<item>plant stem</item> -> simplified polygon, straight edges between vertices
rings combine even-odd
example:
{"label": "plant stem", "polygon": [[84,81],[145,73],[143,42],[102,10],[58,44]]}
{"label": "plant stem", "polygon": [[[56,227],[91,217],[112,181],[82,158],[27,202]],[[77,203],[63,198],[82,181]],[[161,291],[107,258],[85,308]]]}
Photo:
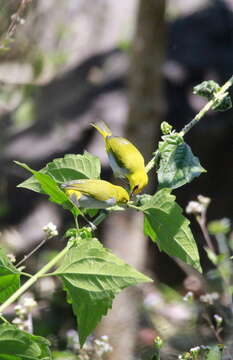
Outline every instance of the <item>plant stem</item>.
{"label": "plant stem", "polygon": [[78,218],[75,214],[74,217],[74,218],[76,229],[79,230]]}
{"label": "plant stem", "polygon": [[[215,95],[213,99],[208,102],[199,112],[185,127],[181,130],[180,135],[183,136],[189,132],[192,128],[192,127],[196,125],[200,120],[212,107],[216,101],[216,100],[221,99],[221,98],[226,91],[233,85],[233,75],[220,89]],[[150,161],[148,163],[145,168],[147,173],[155,166],[159,158],[159,151],[156,151],[154,155]]]}
{"label": "plant stem", "polygon": [[196,219],[200,227],[207,245],[211,251],[215,254],[216,254],[216,251],[213,244],[210,236],[209,235],[206,225],[206,209],[202,212],[201,216],[196,216]]}
{"label": "plant stem", "polygon": [[30,278],[32,278],[32,275],[31,274],[20,271],[20,274]]}
{"label": "plant stem", "polygon": [[104,210],[102,210],[98,216],[97,216],[93,222],[93,225],[97,226],[108,216],[108,212]]}
{"label": "plant stem", "polygon": [[72,243],[68,243],[66,247],[60,252],[48,263],[40,270],[27,281],[11,296],[0,306],[0,314],[10,305],[16,300],[29,288],[42,276],[54,266],[68,251],[72,245]]}
{"label": "plant stem", "polygon": [[47,239],[48,238],[46,238],[42,240],[33,250],[23,257],[24,258],[20,260],[16,265],[17,268],[30,257],[38,250],[40,249],[42,245],[44,245]]}
{"label": "plant stem", "polygon": [[155,166],[158,160],[160,153],[159,155],[159,151],[156,151],[153,157],[148,163],[145,168],[146,172],[147,173]]}
{"label": "plant stem", "polygon": [[193,126],[195,126],[199,121],[206,113],[206,112],[210,110],[216,101],[216,100],[221,99],[222,96],[226,91],[229,88],[233,85],[233,75],[220,89],[216,94],[213,99],[208,102],[193,119],[182,129],[180,134],[183,136],[189,132]]}
{"label": "plant stem", "polygon": [[4,323],[9,324],[10,324],[8,320],[4,317],[1,315],[0,314],[0,318]]}
{"label": "plant stem", "polygon": [[222,344],[223,342],[223,340],[219,333],[220,331],[217,330],[213,324],[207,312],[205,315],[205,312],[202,316],[207,322],[209,326],[216,338],[219,343]]}

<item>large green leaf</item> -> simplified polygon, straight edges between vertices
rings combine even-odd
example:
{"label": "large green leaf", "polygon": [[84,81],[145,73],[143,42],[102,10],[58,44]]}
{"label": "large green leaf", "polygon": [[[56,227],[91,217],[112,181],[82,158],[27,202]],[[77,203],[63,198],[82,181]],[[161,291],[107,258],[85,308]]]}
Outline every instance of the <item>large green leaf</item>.
{"label": "large green leaf", "polygon": [[150,279],[122,261],[101,245],[97,239],[92,239],[88,240],[80,240],[76,248],[71,248],[58,269],[53,274],[61,277],[64,287],[68,294],[68,297],[73,306],[73,310],[77,318],[78,328],[81,346],[85,341],[86,337],[92,332],[103,315],[106,315],[108,309],[111,308],[114,296],[127,286],[134,285],[143,282],[148,282],[152,280]]}
{"label": "large green leaf", "polygon": [[23,331],[19,330],[16,326],[8,324],[2,324],[0,327],[0,359],[13,360],[52,360],[51,354],[49,348],[49,341],[42,337],[33,335]]}
{"label": "large green leaf", "polygon": [[160,159],[159,163],[158,176],[159,188],[177,188],[182,186],[187,183],[191,182],[194,178],[199,176],[201,173],[206,171],[200,164],[199,159],[193,155],[191,148],[185,143],[182,137],[178,134],[169,135],[163,136],[163,141],[159,143],[159,149]]}
{"label": "large green leaf", "polygon": [[[47,174],[59,184],[72,180],[82,179],[85,178],[98,179],[100,176],[100,162],[99,158],[94,156],[87,152],[82,155],[78,155],[70,154],[65,155],[64,158],[58,158],[47,164],[44,168],[40,170],[40,173]],[[36,177],[32,176],[30,178],[18,185],[18,187],[22,187],[38,192],[44,193],[40,183]]]}
{"label": "large green leaf", "polygon": [[15,161],[16,164],[24,168],[28,171],[32,173],[34,177],[39,184],[41,188],[43,193],[47,194],[49,196],[49,200],[56,203],[62,205],[65,209],[69,209],[74,215],[82,214],[81,213],[77,207],[72,203],[65,193],[61,190],[56,182],[50,175],[36,171],[32,169],[27,165],[26,164]]}
{"label": "large green leaf", "polygon": [[151,197],[147,196],[144,204],[139,209],[144,212],[145,217],[144,226],[145,234],[149,236],[154,242],[156,242],[160,249],[171,256],[175,256],[179,258],[196,269],[201,272],[201,269],[199,255],[195,240],[189,227],[189,221],[182,214],[182,210],[179,205],[175,201],[175,196],[170,194],[171,189],[161,189],[156,194]]}
{"label": "large green leaf", "polygon": [[20,286],[20,273],[12,264],[7,257],[2,249],[0,249],[0,303],[2,303],[8,299]]}

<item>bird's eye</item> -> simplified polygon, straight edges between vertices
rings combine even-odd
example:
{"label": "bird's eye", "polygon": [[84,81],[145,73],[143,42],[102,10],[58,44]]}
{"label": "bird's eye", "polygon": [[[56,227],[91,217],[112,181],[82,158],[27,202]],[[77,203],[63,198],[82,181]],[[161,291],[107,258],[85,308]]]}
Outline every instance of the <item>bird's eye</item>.
{"label": "bird's eye", "polygon": [[136,185],[133,189],[133,193],[137,192],[137,191],[139,187],[139,185]]}

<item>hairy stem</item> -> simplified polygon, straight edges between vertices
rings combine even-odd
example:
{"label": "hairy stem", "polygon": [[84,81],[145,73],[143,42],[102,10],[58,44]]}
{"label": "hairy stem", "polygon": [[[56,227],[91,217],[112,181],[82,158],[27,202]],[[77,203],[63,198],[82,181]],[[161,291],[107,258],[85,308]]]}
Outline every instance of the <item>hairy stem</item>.
{"label": "hairy stem", "polygon": [[[233,75],[220,89],[215,96],[214,99],[210,100],[199,112],[185,127],[181,130],[180,135],[183,136],[189,132],[200,120],[212,107],[216,101],[216,100],[221,99],[223,95],[233,84]],[[146,166],[146,173],[147,173],[154,167],[155,167],[159,158],[159,151],[156,151],[154,155],[151,160],[150,160]]]}
{"label": "hairy stem", "polygon": [[223,95],[233,84],[233,75],[220,89],[217,93],[214,98],[207,103],[194,118],[181,130],[181,135],[183,136],[189,132],[192,128],[194,126],[195,126],[206,113],[206,112],[210,110],[216,101],[216,100],[221,99]]}
{"label": "hairy stem", "polygon": [[156,167],[157,162],[159,158],[159,151],[156,151],[153,157],[148,163],[146,166],[145,171],[146,169],[146,173],[148,173],[155,165]]}
{"label": "hairy stem", "polygon": [[63,258],[68,251],[72,245],[71,241],[70,243],[68,243],[66,247],[60,252],[47,264],[40,270],[27,281],[11,296],[0,306],[0,314],[10,305],[14,302],[27,290],[42,276],[46,273],[62,258]]}

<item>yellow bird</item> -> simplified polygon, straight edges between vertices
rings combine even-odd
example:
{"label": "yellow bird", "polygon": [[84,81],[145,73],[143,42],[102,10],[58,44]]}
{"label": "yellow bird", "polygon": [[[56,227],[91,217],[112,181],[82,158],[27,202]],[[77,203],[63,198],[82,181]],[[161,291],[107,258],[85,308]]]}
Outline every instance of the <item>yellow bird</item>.
{"label": "yellow bird", "polygon": [[129,196],[127,192],[123,187],[114,185],[109,182],[103,180],[87,179],[83,179],[79,180],[75,180],[67,182],[61,185],[63,189],[68,196],[75,205],[80,208],[103,209],[113,206],[117,204],[126,204],[129,200]]}
{"label": "yellow bird", "polygon": [[124,178],[128,179],[130,185],[130,189],[131,193],[137,194],[141,192],[143,188],[147,185],[148,181],[148,177],[145,168],[144,158],[138,149],[129,141],[125,138],[117,136],[113,136],[111,131],[104,122],[101,127],[95,124],[90,124],[104,137],[106,149],[111,167],[116,177]]}

